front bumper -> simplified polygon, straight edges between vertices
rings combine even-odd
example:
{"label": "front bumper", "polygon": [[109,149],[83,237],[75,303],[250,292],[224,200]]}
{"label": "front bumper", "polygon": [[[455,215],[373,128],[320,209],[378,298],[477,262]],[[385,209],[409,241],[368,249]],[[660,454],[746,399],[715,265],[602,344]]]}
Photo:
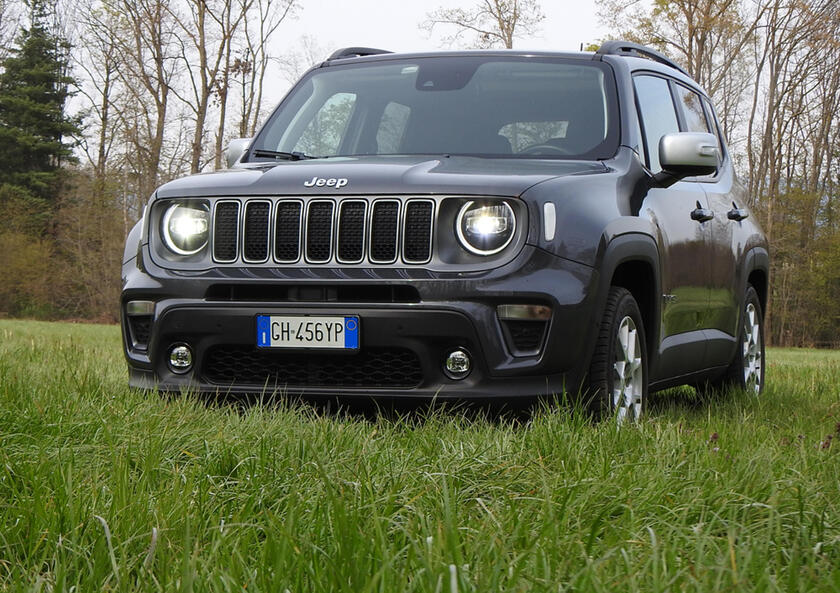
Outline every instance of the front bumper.
{"label": "front bumper", "polygon": [[[187,275],[158,268],[141,252],[142,266],[133,261],[125,264],[122,300],[124,345],[132,387],[170,391],[191,390],[214,393],[278,393],[290,395],[473,398],[549,395],[578,390],[589,360],[599,314],[595,316],[597,275],[592,269],[527,245],[514,261],[494,270],[476,273],[438,273],[420,269],[325,269],[291,270],[215,269]],[[355,353],[256,348],[256,315],[358,315],[361,329],[359,351]],[[540,346],[524,354],[511,345],[511,334],[495,314],[498,304],[545,304],[553,310]],[[126,302],[145,299],[156,302],[145,349],[137,347],[125,314]],[[470,353],[474,367],[465,379],[451,379],[443,370],[447,354],[458,347]],[[167,364],[169,348],[182,343],[190,344],[195,360],[191,372],[176,375]]]}

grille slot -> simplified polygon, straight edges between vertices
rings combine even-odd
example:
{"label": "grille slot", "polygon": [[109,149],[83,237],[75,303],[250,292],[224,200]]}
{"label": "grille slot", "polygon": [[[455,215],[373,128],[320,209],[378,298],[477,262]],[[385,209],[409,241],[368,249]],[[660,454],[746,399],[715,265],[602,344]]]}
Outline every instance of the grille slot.
{"label": "grille slot", "polygon": [[314,201],[309,203],[307,215],[306,240],[306,259],[311,263],[325,263],[330,260],[332,252],[332,229],[334,205],[332,201]]}
{"label": "grille slot", "polygon": [[392,263],[397,260],[398,250],[399,202],[395,200],[378,200],[373,204],[371,217],[370,260],[375,263]]}
{"label": "grille slot", "polygon": [[429,261],[431,256],[432,228],[434,205],[432,201],[422,200],[410,200],[406,206],[404,225],[404,236],[403,259],[408,263],[425,263]]}
{"label": "grille slot", "polygon": [[345,200],[340,204],[337,234],[337,246],[338,260],[343,263],[360,263],[364,256],[366,202],[362,200]]}
{"label": "grille slot", "polygon": [[397,348],[372,348],[350,355],[330,353],[258,350],[248,346],[222,345],[211,348],[205,357],[202,374],[210,382],[215,384],[245,386],[251,385],[260,390],[266,387],[271,388],[321,386],[376,388],[381,387],[412,388],[420,384],[423,376],[420,362],[416,354],[410,350]]}
{"label": "grille slot", "polygon": [[237,256],[239,217],[239,203],[235,201],[221,201],[216,204],[214,219],[213,242],[213,257],[215,261],[222,263],[229,263],[235,261]]}
{"label": "grille slot", "polygon": [[298,261],[300,257],[300,240],[302,224],[302,201],[282,201],[277,204],[275,232],[275,259],[279,262],[292,263]]}
{"label": "grille slot", "polygon": [[248,201],[245,206],[244,227],[243,257],[246,262],[259,263],[267,260],[269,251],[269,227],[271,203],[266,201]]}

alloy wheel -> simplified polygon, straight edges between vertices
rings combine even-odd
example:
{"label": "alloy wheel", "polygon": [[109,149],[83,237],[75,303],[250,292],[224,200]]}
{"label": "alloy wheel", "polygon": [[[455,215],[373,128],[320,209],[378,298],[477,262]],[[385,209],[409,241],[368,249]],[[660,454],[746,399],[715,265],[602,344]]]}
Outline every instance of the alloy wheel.
{"label": "alloy wheel", "polygon": [[636,421],[640,419],[643,407],[643,390],[644,382],[642,358],[643,354],[638,331],[635,323],[630,316],[626,316],[619,322],[615,343],[613,371],[612,399],[617,421],[619,425],[627,420]]}
{"label": "alloy wheel", "polygon": [[744,384],[747,390],[757,394],[760,392],[763,367],[761,328],[757,310],[753,303],[748,303],[746,307],[743,322],[742,356]]}

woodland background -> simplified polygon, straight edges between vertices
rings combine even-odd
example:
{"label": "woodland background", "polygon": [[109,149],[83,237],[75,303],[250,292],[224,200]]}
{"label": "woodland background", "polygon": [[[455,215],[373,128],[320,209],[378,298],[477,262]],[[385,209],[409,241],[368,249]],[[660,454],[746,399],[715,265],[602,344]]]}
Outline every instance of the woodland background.
{"label": "woodland background", "polygon": [[[0,316],[116,321],[123,241],[156,186],[184,174],[220,168],[223,148],[231,138],[251,136],[280,96],[267,96],[266,74],[273,65],[291,80],[324,57],[305,44],[296,55],[274,56],[266,49],[283,22],[293,19],[300,0],[83,0],[65,5],[53,0],[0,0]],[[682,64],[713,98],[740,175],[772,246],[769,338],[774,345],[840,348],[840,1],[827,0],[597,0],[611,38],[625,38],[654,46]],[[477,0],[472,10],[438,8],[418,27],[448,31],[446,42],[454,47],[527,47],[528,36],[538,29],[543,18],[538,0]]]}

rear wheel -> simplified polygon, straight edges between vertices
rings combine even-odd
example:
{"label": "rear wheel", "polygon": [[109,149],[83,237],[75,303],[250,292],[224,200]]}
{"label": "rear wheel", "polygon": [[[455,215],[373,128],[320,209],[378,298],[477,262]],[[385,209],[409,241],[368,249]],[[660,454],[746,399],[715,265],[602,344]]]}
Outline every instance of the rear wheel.
{"label": "rear wheel", "polygon": [[735,388],[759,395],[763,389],[765,365],[764,327],[763,314],[760,301],[757,292],[750,284],[746,290],[739,331],[738,346],[734,359],[724,375],[715,386],[721,389]]}
{"label": "rear wheel", "polygon": [[728,391],[732,389],[743,390],[749,393],[760,394],[763,389],[764,381],[764,363],[765,357],[763,313],[757,291],[749,284],[746,291],[739,327],[738,345],[735,355],[728,368],[719,378],[694,385],[700,395],[709,395]]}
{"label": "rear wheel", "polygon": [[611,287],[608,297],[588,375],[588,393],[593,411],[600,417],[614,414],[619,425],[629,421],[638,421],[644,413],[648,392],[648,376],[646,343],[643,323],[638,305],[630,292],[620,287]]}

